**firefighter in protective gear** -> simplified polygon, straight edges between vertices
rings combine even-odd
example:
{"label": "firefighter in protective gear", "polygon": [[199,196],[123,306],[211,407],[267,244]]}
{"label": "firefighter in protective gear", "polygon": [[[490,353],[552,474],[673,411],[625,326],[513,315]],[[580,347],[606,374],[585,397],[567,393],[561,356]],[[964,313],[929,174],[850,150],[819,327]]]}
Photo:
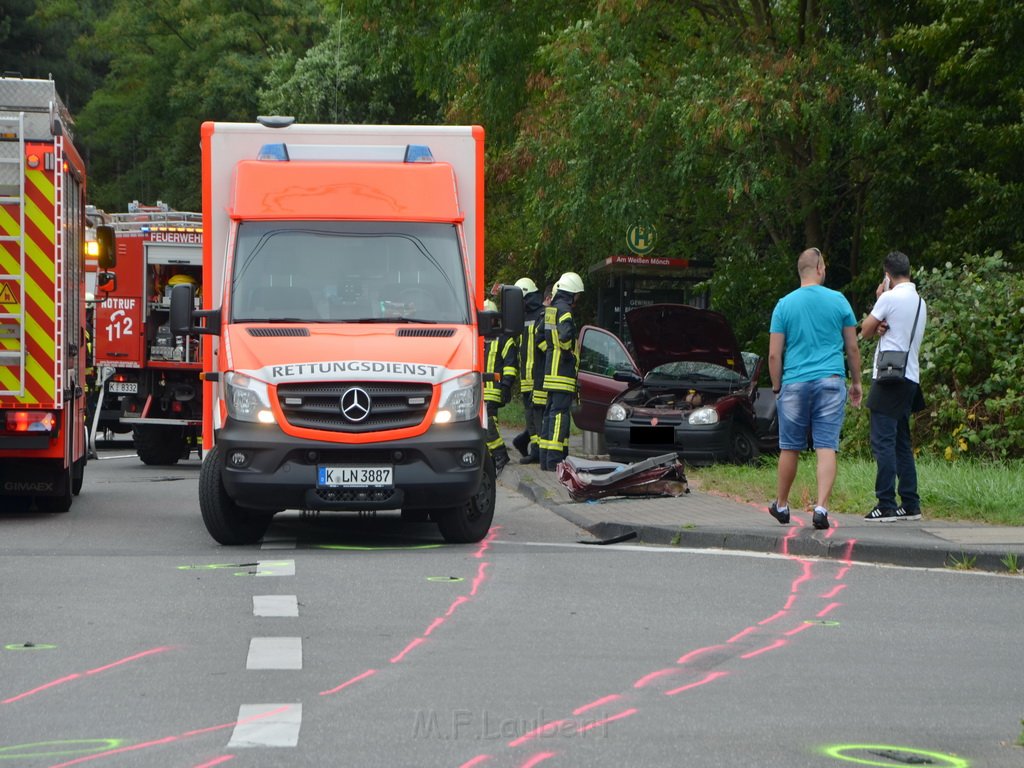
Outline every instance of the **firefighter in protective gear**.
{"label": "firefighter in protective gear", "polygon": [[[485,379],[483,395],[487,414],[487,446],[494,460],[496,472],[500,472],[510,460],[507,448],[498,429],[498,410],[511,401],[513,389],[518,375],[518,346],[516,337],[510,334],[501,334],[500,336],[486,340],[484,349],[485,363]],[[494,302],[489,299],[484,302],[484,310],[496,312],[497,308]]]}
{"label": "firefighter in protective gear", "polygon": [[[519,344],[519,361],[520,385],[525,417],[525,429],[513,438],[513,444],[522,456],[520,464],[539,463],[539,444],[543,415],[543,403],[536,405],[534,397],[538,358],[537,349],[537,334],[543,323],[544,298],[532,279],[524,276],[514,284],[524,292],[524,327]],[[543,363],[541,358],[538,391],[542,391]]]}
{"label": "firefighter in protective gear", "polygon": [[578,298],[584,291],[583,281],[576,272],[566,272],[556,281],[551,302],[544,312],[543,340],[545,357],[543,387],[547,394],[539,449],[540,468],[545,471],[554,471],[556,467],[568,454],[570,409],[576,394],[578,367],[576,347],[578,332],[572,312]]}

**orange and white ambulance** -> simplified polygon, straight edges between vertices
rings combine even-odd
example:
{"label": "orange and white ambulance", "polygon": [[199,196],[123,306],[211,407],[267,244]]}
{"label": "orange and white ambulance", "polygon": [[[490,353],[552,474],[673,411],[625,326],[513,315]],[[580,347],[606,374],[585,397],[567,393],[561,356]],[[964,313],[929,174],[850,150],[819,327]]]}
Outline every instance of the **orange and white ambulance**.
{"label": "orange and white ambulance", "polygon": [[66,512],[81,489],[86,461],[86,366],[84,253],[86,172],[84,164],[72,142],[70,116],[57,94],[54,81],[0,76],[0,507],[29,509],[34,499],[39,511]]}
{"label": "orange and white ambulance", "polygon": [[481,127],[300,125],[287,118],[261,118],[253,124],[205,123],[201,134],[204,231],[204,310],[193,311],[191,285],[172,289],[171,326],[176,334],[203,333],[205,455],[200,476],[200,508],[210,535],[224,544],[252,543],[264,535],[275,513],[282,510],[399,511],[411,518],[431,518],[448,542],[478,542],[490,530],[495,504],[495,470],[486,445],[482,389],[484,336],[522,328],[522,291],[511,286],[504,292],[501,313],[484,312],[484,135]]}

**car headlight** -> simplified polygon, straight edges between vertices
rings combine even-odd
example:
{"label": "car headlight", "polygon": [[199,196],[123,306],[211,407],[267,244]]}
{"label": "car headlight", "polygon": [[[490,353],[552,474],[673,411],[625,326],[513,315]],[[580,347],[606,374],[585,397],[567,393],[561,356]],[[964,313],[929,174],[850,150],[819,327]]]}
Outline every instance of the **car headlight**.
{"label": "car headlight", "polygon": [[606,416],[607,421],[619,422],[624,421],[628,418],[628,411],[621,403],[616,403],[611,405],[608,409]]}
{"label": "car headlight", "polygon": [[713,408],[707,407],[697,409],[690,413],[688,419],[688,423],[692,425],[704,425],[719,423],[719,417],[718,412]]}
{"label": "car headlight", "polygon": [[464,421],[479,417],[479,408],[481,393],[481,376],[475,372],[469,372],[442,383],[440,400],[442,404],[435,415],[434,423],[439,424]]}
{"label": "car headlight", "polygon": [[225,386],[225,402],[229,416],[234,419],[242,421],[268,424],[276,422],[270,407],[268,387],[266,383],[241,373],[226,373],[223,378]]}

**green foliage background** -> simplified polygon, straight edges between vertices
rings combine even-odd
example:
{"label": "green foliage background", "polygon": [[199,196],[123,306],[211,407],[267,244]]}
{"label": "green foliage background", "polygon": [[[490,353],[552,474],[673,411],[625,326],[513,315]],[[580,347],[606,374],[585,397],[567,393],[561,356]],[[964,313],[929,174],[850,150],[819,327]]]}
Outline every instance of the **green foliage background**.
{"label": "green foliage background", "polygon": [[[822,249],[828,260],[828,284],[847,293],[859,315],[870,309],[884,254],[895,247],[909,254],[932,311],[924,382],[933,406],[916,421],[923,446],[951,457],[1024,455],[1019,397],[1020,273],[1024,258],[1024,56],[1024,4],[1001,0],[748,0],[563,0],[240,0],[0,0],[0,67],[36,77],[52,74],[77,119],[78,141],[89,161],[91,202],[118,211],[133,199],[195,210],[200,204],[198,127],[203,120],[252,120],[257,114],[287,113],[312,122],[482,123],[488,134],[488,281],[513,281],[525,273],[544,283],[568,268],[581,272],[621,249],[625,227],[640,219],[659,229],[658,256],[714,261],[711,304],[730,318],[741,343],[764,353],[771,308],[795,284],[794,255],[810,244]],[[853,437],[862,426],[854,416],[846,431]]]}

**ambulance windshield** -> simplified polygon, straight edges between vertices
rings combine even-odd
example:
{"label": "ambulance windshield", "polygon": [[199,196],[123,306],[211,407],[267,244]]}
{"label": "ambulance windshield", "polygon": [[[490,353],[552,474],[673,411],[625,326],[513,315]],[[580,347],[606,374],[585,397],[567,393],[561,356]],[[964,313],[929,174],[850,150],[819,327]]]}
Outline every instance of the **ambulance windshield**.
{"label": "ambulance windshield", "polygon": [[244,222],[238,227],[232,277],[231,312],[232,322],[357,322],[468,323],[469,301],[456,227],[449,224],[377,222]]}

